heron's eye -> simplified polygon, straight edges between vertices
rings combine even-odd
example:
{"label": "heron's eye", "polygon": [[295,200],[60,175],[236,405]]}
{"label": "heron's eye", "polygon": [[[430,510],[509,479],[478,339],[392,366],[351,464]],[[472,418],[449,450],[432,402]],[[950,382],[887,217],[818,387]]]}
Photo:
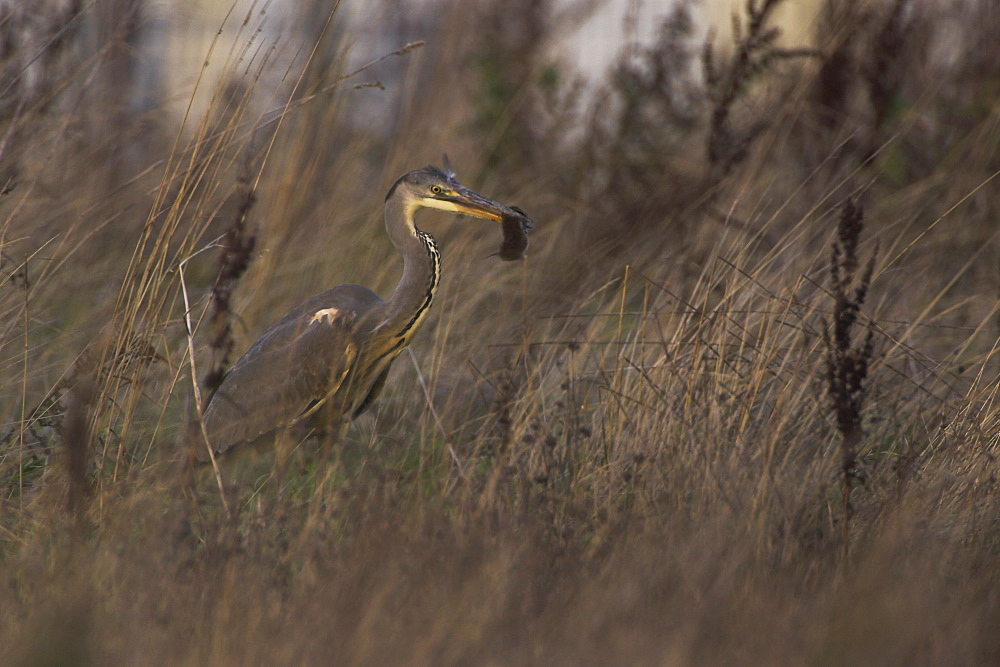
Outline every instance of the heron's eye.
{"label": "heron's eye", "polygon": [[442,193],[442,189],[441,187],[437,185],[433,185],[430,189],[433,194],[438,194]]}

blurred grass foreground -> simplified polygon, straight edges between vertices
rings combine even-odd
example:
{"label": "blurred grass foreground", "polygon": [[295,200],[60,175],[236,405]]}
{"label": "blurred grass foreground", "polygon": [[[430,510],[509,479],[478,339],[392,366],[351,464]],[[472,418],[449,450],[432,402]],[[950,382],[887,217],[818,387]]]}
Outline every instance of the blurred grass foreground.
{"label": "blurred grass foreground", "polygon": [[[587,6],[550,0],[388,3],[359,25],[351,1],[241,5],[210,26],[207,45],[184,50],[193,67],[183,95],[156,43],[158,20],[199,21],[144,0],[48,0],[36,3],[0,2],[0,656],[2,664],[997,664],[1000,660],[1000,355],[1000,11],[992,0],[818,0],[813,23],[782,31],[777,0],[740,0],[725,33],[709,28],[702,3],[682,0],[664,8],[651,41],[629,44],[603,79],[583,81],[557,53],[568,29],[586,18]],[[438,161],[445,151],[468,186],[527,211],[537,223],[526,261],[508,264],[493,258],[500,232],[485,223],[424,212],[419,221],[442,245],[443,282],[426,325],[395,366],[383,397],[334,450],[305,446],[282,473],[267,457],[222,471],[222,484],[188,465],[206,378],[230,365],[266,327],[304,299],[336,283],[359,282],[388,297],[402,267],[381,225],[387,187],[404,171]],[[360,36],[378,35],[372,57],[356,55]]]}

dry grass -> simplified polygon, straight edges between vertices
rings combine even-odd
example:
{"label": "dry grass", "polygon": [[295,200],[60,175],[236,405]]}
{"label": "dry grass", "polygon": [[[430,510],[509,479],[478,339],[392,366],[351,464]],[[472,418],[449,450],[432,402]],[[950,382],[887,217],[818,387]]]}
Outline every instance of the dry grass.
{"label": "dry grass", "polygon": [[[536,38],[476,44],[473,17],[456,4],[400,42],[427,41],[344,80],[331,30],[317,24],[304,70],[288,79],[286,111],[265,115],[253,101],[264,50],[223,54],[244,77],[221,86],[204,118],[128,117],[114,148],[87,128],[110,121],[88,83],[129,88],[117,60],[129,28],[87,4],[78,22],[102,26],[108,46],[69,66],[53,52],[46,78],[2,112],[3,176],[14,185],[0,199],[0,662],[330,663],[755,663],[994,664],[1000,657],[1000,508],[996,458],[1000,445],[999,182],[1000,104],[994,68],[1000,19],[989,2],[968,3],[960,21],[916,0],[870,3],[854,14],[828,2],[813,58],[770,55],[769,2],[752,4],[731,58],[715,43],[707,83],[683,8],[666,23],[659,42],[621,65],[593,111],[554,113],[546,105],[578,94],[538,47],[553,28],[544,2],[529,13],[507,15],[503,32]],[[358,421],[339,450],[301,455],[283,480],[265,462],[225,478],[226,511],[216,484],[185,475],[196,393],[232,343],[237,354],[291,306],[332,284],[357,281],[388,295],[400,268],[380,223],[384,190],[403,170],[434,161],[446,149],[467,185],[529,212],[536,224],[526,262],[512,265],[493,258],[499,230],[428,214],[420,222],[444,247],[444,276],[435,308],[372,414]],[[400,90],[388,137],[352,122],[350,110],[382,80]],[[864,202],[864,233],[847,239],[836,231],[846,199]],[[830,380],[852,355],[864,355],[865,373],[831,394]],[[957,29],[963,37],[945,60],[940,36]],[[869,272],[850,276],[881,248]]]}

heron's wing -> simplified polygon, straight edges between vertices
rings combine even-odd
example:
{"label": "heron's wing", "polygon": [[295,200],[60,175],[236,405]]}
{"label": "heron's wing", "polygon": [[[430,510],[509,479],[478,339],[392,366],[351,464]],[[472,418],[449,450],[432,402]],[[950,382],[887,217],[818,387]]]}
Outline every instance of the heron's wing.
{"label": "heron's wing", "polygon": [[250,348],[227,375],[205,411],[204,421],[211,445],[216,453],[222,453],[236,444],[253,439],[278,427],[293,423],[312,402],[323,399],[336,391],[350,370],[357,356],[358,346],[353,336],[357,319],[354,312],[331,307],[323,309],[298,309],[271,328]]}

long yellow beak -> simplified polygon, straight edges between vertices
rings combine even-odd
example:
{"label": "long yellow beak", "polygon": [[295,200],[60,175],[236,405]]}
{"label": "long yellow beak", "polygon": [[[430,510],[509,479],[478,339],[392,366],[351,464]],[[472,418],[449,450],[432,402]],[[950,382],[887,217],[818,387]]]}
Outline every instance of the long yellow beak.
{"label": "long yellow beak", "polygon": [[454,204],[456,212],[463,213],[479,218],[491,220],[500,223],[505,216],[517,215],[513,210],[499,203],[463,187],[453,193],[443,193],[438,199]]}

